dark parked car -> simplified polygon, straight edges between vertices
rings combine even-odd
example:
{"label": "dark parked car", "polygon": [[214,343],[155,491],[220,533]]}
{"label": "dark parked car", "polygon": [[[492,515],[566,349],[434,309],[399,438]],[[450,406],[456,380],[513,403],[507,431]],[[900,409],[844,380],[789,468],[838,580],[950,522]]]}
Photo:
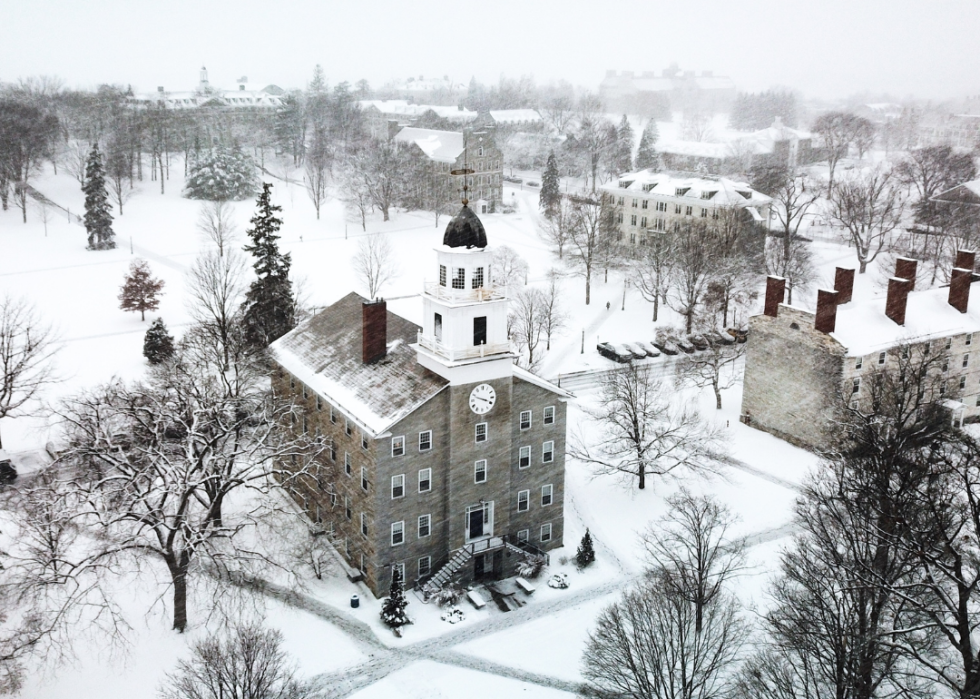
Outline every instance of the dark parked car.
{"label": "dark parked car", "polygon": [[10,483],[17,479],[17,472],[10,459],[3,450],[0,450],[0,483]]}
{"label": "dark parked car", "polygon": [[661,352],[665,355],[671,356],[678,355],[679,349],[673,341],[667,338],[662,338],[651,343]]}
{"label": "dark parked car", "polygon": [[652,342],[640,341],[640,345],[645,349],[650,357],[659,357],[661,354],[661,352]]}
{"label": "dark parked car", "polygon": [[708,341],[701,335],[691,335],[686,339],[694,346],[696,350],[701,351],[708,349],[709,345]]}
{"label": "dark parked car", "polygon": [[694,345],[688,341],[684,339],[680,338],[670,338],[678,347],[682,351],[687,354],[694,353],[695,349]]}
{"label": "dark parked car", "polygon": [[737,329],[733,328],[729,328],[725,331],[739,343],[743,343],[747,341],[748,330]]}
{"label": "dark parked car", "polygon": [[716,331],[710,331],[704,335],[708,341],[715,345],[720,345],[729,346],[735,344],[735,339],[727,335],[724,335]]}
{"label": "dark parked car", "polygon": [[606,342],[597,344],[597,350],[601,356],[608,358],[619,363],[627,363],[633,359],[632,353],[628,352],[621,346]]}

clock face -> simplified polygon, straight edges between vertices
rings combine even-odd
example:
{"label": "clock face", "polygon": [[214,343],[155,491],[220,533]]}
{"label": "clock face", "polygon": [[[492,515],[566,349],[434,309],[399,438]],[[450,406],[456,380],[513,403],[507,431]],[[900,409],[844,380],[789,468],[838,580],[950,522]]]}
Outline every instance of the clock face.
{"label": "clock face", "polygon": [[494,388],[488,384],[481,384],[472,389],[469,399],[469,405],[472,411],[479,415],[485,414],[491,410],[495,403],[496,395]]}

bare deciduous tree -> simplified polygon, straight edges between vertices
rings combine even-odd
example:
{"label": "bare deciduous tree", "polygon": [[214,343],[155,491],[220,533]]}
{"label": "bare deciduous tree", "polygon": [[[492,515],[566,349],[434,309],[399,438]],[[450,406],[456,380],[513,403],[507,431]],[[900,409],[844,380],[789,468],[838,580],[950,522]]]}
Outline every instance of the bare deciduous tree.
{"label": "bare deciduous tree", "polygon": [[542,313],[542,321],[546,339],[546,350],[550,351],[552,337],[565,328],[568,320],[568,314],[564,312],[560,299],[561,291],[560,287],[561,273],[555,269],[550,269],[548,275],[548,285],[544,293],[545,295]]}
{"label": "bare deciduous tree", "polygon": [[547,301],[546,294],[539,289],[527,287],[517,292],[511,299],[508,320],[508,328],[510,336],[518,348],[519,356],[518,363],[530,370],[535,369],[540,361],[540,355],[536,356],[535,353],[544,330],[544,312]]}
{"label": "bare deciduous tree", "polygon": [[526,284],[529,267],[527,262],[511,247],[503,245],[493,247],[491,264],[492,268],[493,283],[513,289],[518,289]]}
{"label": "bare deciduous tree", "polygon": [[234,241],[236,232],[233,216],[233,206],[227,201],[207,201],[202,204],[198,219],[197,228],[204,238],[215,245],[220,256],[224,256],[225,252]]}
{"label": "bare deciduous tree", "polygon": [[341,195],[346,206],[357,213],[362,226],[362,231],[366,233],[366,217],[373,209],[373,202],[364,165],[358,161],[364,156],[355,156],[349,157],[342,168],[340,180]]}
{"label": "bare deciduous tree", "polygon": [[362,237],[358,244],[358,249],[352,260],[352,266],[361,283],[368,293],[368,299],[377,299],[381,288],[399,275],[399,267],[394,250],[386,234],[379,233]]}
{"label": "bare deciduous tree", "polygon": [[709,227],[697,224],[685,224],[671,234],[673,238],[671,249],[673,254],[671,288],[666,298],[668,304],[671,308],[685,317],[687,334],[693,331],[694,321],[709,291],[711,283],[717,279],[720,271],[721,259],[717,246],[712,243]]}
{"label": "bare deciduous tree", "polygon": [[610,197],[605,196],[596,199],[582,198],[573,198],[573,220],[570,227],[569,246],[569,260],[576,273],[585,278],[585,303],[589,306],[591,299],[591,285],[593,273],[597,265],[601,262],[603,246],[607,244],[607,239],[616,236]]}
{"label": "bare deciduous tree", "polygon": [[562,197],[550,216],[545,219],[541,231],[541,237],[557,249],[559,260],[563,259],[565,248],[571,238],[571,230],[574,220],[574,207],[567,197]]}
{"label": "bare deciduous tree", "polygon": [[859,273],[865,273],[867,267],[889,242],[892,232],[901,225],[904,208],[904,201],[900,191],[894,186],[892,173],[880,168],[839,183],[830,193],[830,216],[842,228],[845,239],[854,245],[859,265]]}
{"label": "bare deciduous tree", "polygon": [[729,345],[710,343],[706,349],[690,355],[684,355],[676,365],[676,370],[679,383],[687,383],[700,388],[711,387],[716,399],[716,409],[722,409],[722,390],[730,388],[738,382],[739,376],[738,367],[745,350],[745,344],[736,342]]}
{"label": "bare deciduous tree", "polygon": [[187,287],[187,304],[189,313],[198,325],[200,330],[210,335],[223,358],[223,366],[227,369],[239,319],[238,312],[247,287],[245,279],[246,265],[243,256],[234,249],[222,256],[219,251],[209,251],[198,257],[188,274]]}
{"label": "bare deciduous tree", "polygon": [[665,232],[651,232],[647,234],[646,245],[642,246],[632,261],[632,271],[631,278],[645,300],[653,303],[653,321],[657,323],[661,301],[666,302],[666,297],[669,290],[674,261],[674,254],[672,249],[673,237]]}
{"label": "bare deciduous tree", "polygon": [[574,436],[569,451],[573,457],[592,467],[597,474],[616,474],[631,484],[635,478],[638,489],[645,489],[647,475],[667,475],[683,468],[695,470],[711,470],[717,458],[717,450],[721,443],[720,432],[702,420],[696,408],[692,404],[676,405],[671,403],[672,394],[653,378],[650,366],[631,363],[625,367],[609,372],[603,380],[601,388],[601,407],[586,411],[599,430],[595,439],[589,442],[579,434]]}
{"label": "bare deciduous tree", "polygon": [[788,303],[792,303],[792,294],[795,287],[800,286],[805,288],[812,279],[813,274],[811,256],[805,242],[800,239],[798,233],[801,224],[808,212],[820,196],[818,189],[804,177],[789,177],[783,179],[782,184],[772,192],[773,202],[771,209],[781,232],[780,240],[766,240],[766,270],[768,274],[780,276],[787,280],[788,294]]}
{"label": "bare deciduous tree", "polygon": [[325,143],[318,139],[308,151],[306,157],[304,183],[308,194],[315,208],[317,220],[319,220],[321,207],[326,200],[327,188],[331,164],[331,155]]}

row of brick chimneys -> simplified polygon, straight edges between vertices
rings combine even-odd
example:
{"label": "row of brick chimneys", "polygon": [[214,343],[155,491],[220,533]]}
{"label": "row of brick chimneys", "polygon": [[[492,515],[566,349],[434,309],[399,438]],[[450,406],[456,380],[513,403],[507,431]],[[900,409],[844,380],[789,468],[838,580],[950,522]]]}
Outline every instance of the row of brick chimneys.
{"label": "row of brick chimneys", "polygon": [[[855,269],[837,267],[835,274],[834,290],[818,289],[815,329],[828,334],[835,331],[837,307],[852,300]],[[917,261],[909,258],[897,258],[895,276],[889,279],[885,310],[885,315],[901,326],[905,323],[908,293],[914,290],[917,271]],[[973,278],[976,254],[972,251],[958,250],[950,283],[948,303],[962,313],[967,313],[970,289]],[[783,303],[786,283],[785,278],[770,276],[767,280],[764,315],[777,317],[779,304]]]}

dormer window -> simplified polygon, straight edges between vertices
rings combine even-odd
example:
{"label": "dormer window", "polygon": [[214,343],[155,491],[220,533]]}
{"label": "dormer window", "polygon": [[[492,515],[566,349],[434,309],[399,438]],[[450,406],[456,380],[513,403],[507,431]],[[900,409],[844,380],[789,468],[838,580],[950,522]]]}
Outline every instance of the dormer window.
{"label": "dormer window", "polygon": [[690,188],[688,187],[677,187],[679,188],[675,188],[675,196],[683,196],[688,192]]}
{"label": "dormer window", "polygon": [[701,199],[706,200],[708,200],[712,198],[717,192],[718,191],[702,191],[701,194]]}
{"label": "dormer window", "polygon": [[752,197],[752,192],[750,191],[744,191],[736,190],[736,192],[744,198],[747,199],[751,199]]}
{"label": "dormer window", "polygon": [[465,268],[455,268],[453,271],[452,289],[465,289]]}

